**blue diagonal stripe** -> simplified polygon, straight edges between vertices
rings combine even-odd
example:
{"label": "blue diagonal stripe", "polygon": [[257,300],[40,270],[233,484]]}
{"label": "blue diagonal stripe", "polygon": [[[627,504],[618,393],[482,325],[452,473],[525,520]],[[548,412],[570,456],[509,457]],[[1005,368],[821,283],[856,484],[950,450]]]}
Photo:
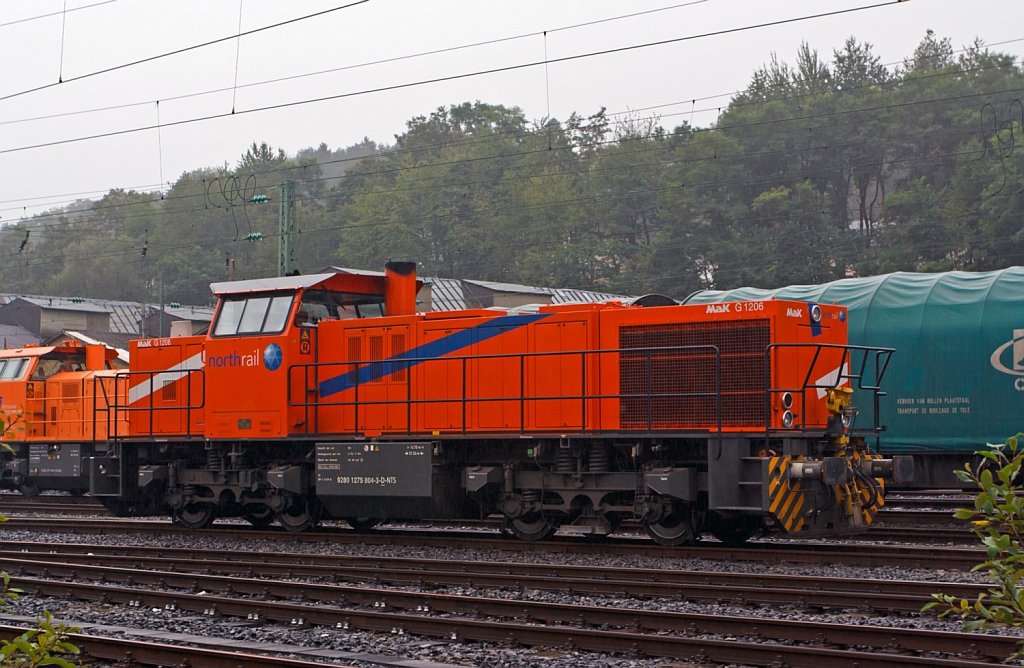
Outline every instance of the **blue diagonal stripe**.
{"label": "blue diagonal stripe", "polygon": [[[549,316],[551,313],[513,315],[489,319],[475,326],[458,331],[440,339],[430,342],[384,360],[360,362],[364,365],[358,371],[358,384],[362,385],[379,379],[385,376],[464,349],[472,345],[497,336],[509,330],[524,326]],[[355,372],[347,372],[341,375],[322,381],[319,385],[320,397],[323,398],[355,388],[357,376]]]}

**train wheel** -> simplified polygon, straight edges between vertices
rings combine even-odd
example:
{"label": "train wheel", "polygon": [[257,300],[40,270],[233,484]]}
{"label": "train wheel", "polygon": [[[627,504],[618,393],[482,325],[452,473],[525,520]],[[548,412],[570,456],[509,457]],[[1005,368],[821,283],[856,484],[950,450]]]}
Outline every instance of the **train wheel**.
{"label": "train wheel", "polygon": [[659,521],[645,523],[644,527],[646,531],[658,544],[671,547],[683,545],[693,545],[696,541],[697,535],[694,529],[694,520],[688,507],[676,508],[670,515],[662,517]]}
{"label": "train wheel", "polygon": [[273,510],[266,506],[256,506],[246,507],[243,512],[243,517],[252,525],[258,529],[266,529],[274,522],[275,514]]}
{"label": "train wheel", "polygon": [[380,524],[382,520],[374,518],[369,518],[364,517],[360,518],[345,518],[345,521],[357,532],[363,532],[368,531]]}
{"label": "train wheel", "polygon": [[174,512],[174,521],[189,529],[204,529],[211,526],[216,517],[216,508],[213,504],[203,503],[192,503]]}
{"label": "train wheel", "polygon": [[644,520],[643,524],[646,531],[657,543],[666,546],[694,545],[704,529],[706,514],[706,504],[701,501],[686,503],[664,499],[658,499],[662,509],[654,518],[650,516]]}
{"label": "train wheel", "polygon": [[18,485],[18,491],[23,495],[29,497],[37,496],[41,491],[35,482],[29,479],[27,479]]}
{"label": "train wheel", "polygon": [[310,502],[300,499],[296,499],[283,511],[278,512],[276,516],[277,522],[284,528],[289,531],[296,532],[302,532],[316,525],[319,519],[318,515]]}
{"label": "train wheel", "polygon": [[557,526],[553,525],[545,518],[537,513],[529,513],[522,517],[511,519],[506,518],[505,524],[503,528],[522,540],[529,541],[537,541],[547,539],[557,531]]}

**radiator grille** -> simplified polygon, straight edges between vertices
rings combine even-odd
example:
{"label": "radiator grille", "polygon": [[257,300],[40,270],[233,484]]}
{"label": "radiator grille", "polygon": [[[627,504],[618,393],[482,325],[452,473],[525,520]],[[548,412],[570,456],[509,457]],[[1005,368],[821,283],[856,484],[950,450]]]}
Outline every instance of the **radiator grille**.
{"label": "radiator grille", "polygon": [[[717,428],[716,370],[714,350],[709,349],[651,351],[648,373],[648,351],[622,352],[620,356],[620,392],[624,395],[638,395],[620,400],[620,424],[623,429],[643,429],[700,430]],[[620,347],[624,349],[717,345],[721,361],[722,427],[764,428],[765,392],[765,351],[770,342],[770,325],[767,319],[721,322],[703,322],[626,326],[620,327]],[[658,395],[709,394],[705,396],[647,397],[648,393]]]}

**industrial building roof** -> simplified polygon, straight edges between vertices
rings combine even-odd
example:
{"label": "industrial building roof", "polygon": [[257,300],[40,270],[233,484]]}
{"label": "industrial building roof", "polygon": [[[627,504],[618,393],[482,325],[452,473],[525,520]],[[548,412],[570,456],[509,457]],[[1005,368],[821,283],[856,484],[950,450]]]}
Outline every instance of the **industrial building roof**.
{"label": "industrial building roof", "polygon": [[[165,306],[165,314],[181,319],[197,322],[210,322],[215,311],[215,307],[199,306],[191,306],[182,305],[178,306]],[[153,310],[151,315],[159,314],[159,310]]]}
{"label": "industrial building roof", "polygon": [[39,337],[32,332],[17,325],[10,325],[0,324],[0,345],[4,348],[20,348],[26,345],[39,343]]}
{"label": "industrial building roof", "polygon": [[115,350],[119,359],[126,364],[129,362],[129,341],[135,336],[109,332],[84,332],[68,330],[63,331],[46,339],[43,345],[55,345],[58,340],[74,339],[86,345],[105,345]]}
{"label": "industrial building roof", "polygon": [[467,308],[461,280],[444,278],[427,279],[431,286],[431,307],[433,311],[446,311],[461,310]]}
{"label": "industrial building roof", "polygon": [[557,288],[553,290],[552,304],[585,303],[601,303],[614,300],[628,301],[635,297],[582,290]]}
{"label": "industrial building roof", "polygon": [[21,298],[42,307],[83,312],[105,312],[109,314],[111,331],[132,334],[138,334],[138,321],[155,309],[152,305],[135,302],[86,298],[82,298],[81,302],[73,301],[69,298],[27,294],[1,293],[0,298],[0,306],[5,305],[16,299]]}

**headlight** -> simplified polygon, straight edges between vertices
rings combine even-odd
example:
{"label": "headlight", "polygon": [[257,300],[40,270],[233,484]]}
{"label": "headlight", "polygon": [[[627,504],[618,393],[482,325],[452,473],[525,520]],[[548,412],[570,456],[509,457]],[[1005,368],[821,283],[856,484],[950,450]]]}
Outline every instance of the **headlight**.
{"label": "headlight", "polygon": [[811,305],[809,312],[812,322],[820,322],[822,313],[820,307],[816,304]]}
{"label": "headlight", "polygon": [[789,392],[785,392],[782,396],[782,404],[783,408],[788,410],[792,407],[793,403],[793,395]]}
{"label": "headlight", "polygon": [[792,427],[794,421],[794,417],[793,413],[787,410],[783,413],[782,418],[783,427],[788,428]]}

